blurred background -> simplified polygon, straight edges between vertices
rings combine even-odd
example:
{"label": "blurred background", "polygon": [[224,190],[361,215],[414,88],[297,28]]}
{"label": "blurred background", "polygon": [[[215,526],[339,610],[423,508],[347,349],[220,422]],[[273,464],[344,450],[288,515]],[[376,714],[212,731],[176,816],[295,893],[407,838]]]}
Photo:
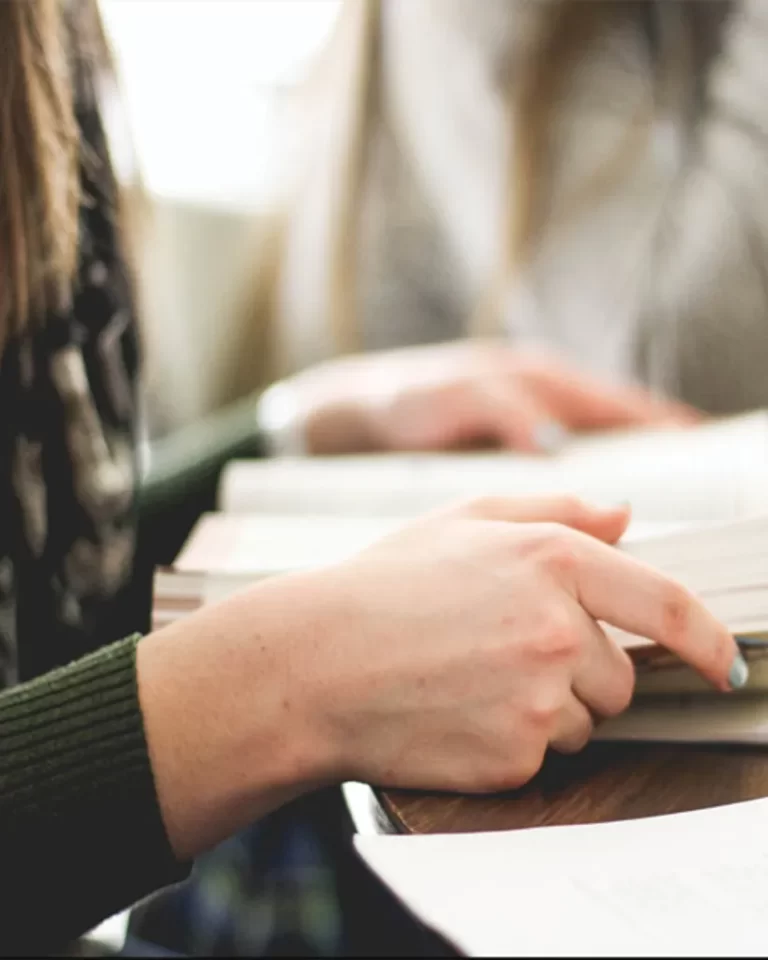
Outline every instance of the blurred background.
{"label": "blurred background", "polygon": [[639,0],[635,2],[521,3],[505,0],[99,0],[115,55],[124,109],[111,110],[111,142],[126,183],[136,183],[137,168],[146,196],[139,252],[150,434],[164,435],[298,370],[344,354],[478,337],[548,348],[585,374],[620,383],[637,381],[709,413],[735,413],[765,405],[768,220],[763,46],[768,44],[768,13],[762,0]]}
{"label": "blurred background", "polygon": [[116,61],[129,132],[115,122],[110,132],[118,166],[129,177],[128,133],[149,200],[142,251],[141,276],[143,292],[150,432],[163,433],[193,420],[217,406],[220,380],[226,376],[227,326],[234,322],[233,304],[262,214],[280,188],[280,165],[274,161],[287,147],[281,119],[307,68],[328,37],[340,7],[340,0],[99,0]]}

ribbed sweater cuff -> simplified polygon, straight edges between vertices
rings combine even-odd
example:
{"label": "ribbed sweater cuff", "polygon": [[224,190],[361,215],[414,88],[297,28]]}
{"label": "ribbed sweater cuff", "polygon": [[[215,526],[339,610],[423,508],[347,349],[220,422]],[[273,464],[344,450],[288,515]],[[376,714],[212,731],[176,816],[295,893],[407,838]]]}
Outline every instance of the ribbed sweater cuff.
{"label": "ribbed sweater cuff", "polygon": [[[135,655],[138,637],[127,638],[77,662],[5,693],[0,699],[0,877],[16,888],[9,905],[4,893],[4,915],[16,919],[0,924],[0,939],[5,947],[27,932],[36,946],[41,935],[48,944],[75,936],[157,888],[183,879],[189,869],[175,859],[164,829],[148,755],[136,682]],[[12,877],[5,872],[13,864],[18,872]],[[37,918],[21,916],[32,908]]]}

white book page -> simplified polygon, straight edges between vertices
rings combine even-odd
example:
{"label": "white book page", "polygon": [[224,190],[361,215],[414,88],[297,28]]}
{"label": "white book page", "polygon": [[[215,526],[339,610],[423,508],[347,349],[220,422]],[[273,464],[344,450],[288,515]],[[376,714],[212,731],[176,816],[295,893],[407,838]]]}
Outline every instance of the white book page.
{"label": "white book page", "polygon": [[279,459],[266,461],[235,461],[224,470],[219,498],[220,509],[234,512],[297,512],[411,516],[458,499],[489,494],[528,495],[570,492],[601,503],[630,500],[636,518],[643,521],[697,523],[735,518],[768,509],[768,413],[758,412],[685,430],[680,429],[615,433],[574,441],[554,458],[506,453],[436,454]]}
{"label": "white book page", "polygon": [[390,533],[406,522],[406,518],[382,517],[351,517],[328,515],[274,514],[239,514],[217,513],[203,516],[196,526],[174,565],[177,570],[221,574],[251,574],[263,576],[327,565],[346,559]]}
{"label": "white book page", "polygon": [[768,799],[682,814],[588,826],[551,827],[500,833],[420,836],[356,836],[355,844],[361,856],[412,912],[470,956],[764,956],[768,950]]}
{"label": "white book page", "polygon": [[679,529],[660,536],[626,538],[622,543],[622,549],[682,583],[691,591],[736,635],[768,632],[768,512],[727,523],[708,523],[700,527]]}

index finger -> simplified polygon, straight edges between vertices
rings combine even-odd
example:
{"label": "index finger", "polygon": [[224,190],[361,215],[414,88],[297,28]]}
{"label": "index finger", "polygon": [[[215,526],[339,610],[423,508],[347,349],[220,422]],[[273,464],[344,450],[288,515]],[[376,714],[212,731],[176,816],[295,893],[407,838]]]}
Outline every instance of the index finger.
{"label": "index finger", "polygon": [[690,591],[651,566],[597,540],[575,531],[566,531],[566,536],[571,537],[578,562],[573,565],[574,579],[572,584],[579,602],[592,617],[620,630],[654,641],[674,653],[723,691],[743,685],[746,679],[746,665],[731,634]]}

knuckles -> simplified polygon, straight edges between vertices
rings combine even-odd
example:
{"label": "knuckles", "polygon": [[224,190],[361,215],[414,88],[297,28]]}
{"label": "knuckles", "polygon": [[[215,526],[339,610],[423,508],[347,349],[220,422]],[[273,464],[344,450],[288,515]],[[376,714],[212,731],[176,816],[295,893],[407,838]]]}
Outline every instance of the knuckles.
{"label": "knuckles", "polygon": [[539,625],[531,630],[526,641],[527,653],[535,661],[553,662],[562,663],[577,658],[583,648],[583,639],[576,624],[567,612],[554,608],[545,612],[541,617]]}
{"label": "knuckles", "polygon": [[559,744],[556,749],[561,754],[577,754],[587,746],[593,733],[594,725],[591,721],[584,723],[578,730],[572,732],[567,742]]}
{"label": "knuckles", "polygon": [[524,726],[547,739],[557,720],[560,708],[559,697],[535,695],[525,707],[521,718]]}
{"label": "knuckles", "polygon": [[559,581],[570,581],[579,563],[577,545],[571,531],[559,524],[543,525],[545,529],[539,532],[532,545],[532,557],[539,570],[553,576]]}
{"label": "knuckles", "polygon": [[634,694],[636,676],[634,668],[629,657],[624,653],[619,659],[612,683],[612,698],[608,712],[608,716],[614,716],[624,712],[631,704]]}

